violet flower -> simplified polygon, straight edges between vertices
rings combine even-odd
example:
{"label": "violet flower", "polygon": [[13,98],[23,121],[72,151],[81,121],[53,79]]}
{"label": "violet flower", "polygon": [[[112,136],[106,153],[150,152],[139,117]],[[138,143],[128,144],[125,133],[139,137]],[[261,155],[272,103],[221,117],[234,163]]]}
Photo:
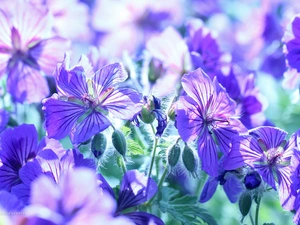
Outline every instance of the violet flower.
{"label": "violet flower", "polygon": [[44,175],[35,180],[32,185],[31,199],[30,200],[31,204],[24,209],[23,211],[26,217],[24,225],[34,225],[43,224],[62,225],[64,224],[77,225],[85,223],[92,225],[102,224],[105,223],[115,225],[133,225],[130,221],[123,217],[113,218],[113,213],[115,209],[115,203],[111,197],[105,193],[101,192],[101,190],[98,186],[98,182],[96,176],[92,170],[80,168],[73,171],[69,171],[62,175],[58,184],[48,177]]}
{"label": "violet flower", "polygon": [[250,166],[260,174],[265,182],[271,186],[275,190],[277,190],[276,183],[279,185],[278,189],[280,201],[283,208],[289,210],[293,209],[294,198],[291,192],[291,176],[293,169],[291,165],[291,158],[294,153],[294,150],[296,146],[296,136],[294,133],[288,141],[285,140],[287,135],[287,133],[279,128],[263,126],[248,131],[250,135],[242,135],[233,139],[232,148],[224,165],[224,170],[233,170],[246,165]]}
{"label": "violet flower", "polygon": [[39,9],[26,1],[17,1],[11,13],[8,9],[0,9],[0,21],[1,26],[0,39],[0,75],[7,73],[7,88],[14,101],[21,102],[27,101],[30,103],[35,102],[39,102],[49,94],[47,82],[43,74],[52,75],[57,63],[63,59],[63,53],[70,48],[68,41],[60,37],[51,35],[52,25],[48,12],[43,9]]}
{"label": "violet flower", "polygon": [[22,183],[19,174],[19,170],[29,161],[35,158],[40,149],[38,147],[38,134],[35,127],[31,125],[24,124],[17,127],[7,129],[1,133],[0,137],[1,141],[0,160],[1,158],[0,175],[0,190],[3,189],[11,192],[11,188],[16,185]]}
{"label": "violet flower", "polygon": [[94,74],[85,56],[82,57],[77,66],[69,69],[69,56],[66,56],[62,64],[55,72],[57,84],[58,93],[43,101],[43,108],[45,115],[45,126],[49,138],[61,139],[70,134],[73,144],[78,144],[89,139],[94,135],[104,130],[110,126],[111,122],[107,116],[108,113],[120,119],[129,120],[138,112],[141,110],[141,95],[133,89],[116,86],[120,83],[126,80],[128,75],[122,65],[119,63],[110,64],[103,67]]}
{"label": "violet flower", "polygon": [[216,78],[212,81],[200,68],[184,75],[182,79],[182,86],[187,95],[182,97],[178,100],[176,112],[177,115],[176,119],[178,132],[182,139],[186,142],[194,140],[198,138],[198,153],[202,163],[202,169],[211,176],[216,177],[218,176],[218,158],[217,151],[218,147],[224,154],[228,153],[231,147],[231,138],[239,132],[244,130],[244,127],[238,119],[234,118],[236,105],[234,101],[230,99],[223,87],[218,82]]}
{"label": "violet flower", "polygon": [[[153,198],[157,191],[157,186],[154,180],[145,176],[145,175],[141,173],[136,170],[131,170],[126,172],[121,182],[118,200],[117,201],[117,209],[115,212],[116,217],[121,215],[130,219],[137,225],[153,224],[160,225],[164,224],[162,220],[155,216],[151,214],[144,212],[135,212],[137,211],[123,213],[122,211],[128,209],[132,207],[138,206]],[[102,175],[99,176],[101,182],[100,187],[115,198],[114,192]]]}

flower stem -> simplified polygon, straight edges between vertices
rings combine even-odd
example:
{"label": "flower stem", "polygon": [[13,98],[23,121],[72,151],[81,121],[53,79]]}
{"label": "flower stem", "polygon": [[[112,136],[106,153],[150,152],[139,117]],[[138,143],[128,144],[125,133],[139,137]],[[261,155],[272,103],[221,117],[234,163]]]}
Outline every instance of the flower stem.
{"label": "flower stem", "polygon": [[256,210],[255,217],[255,225],[258,225],[258,218],[260,205],[261,199],[262,198],[258,197],[257,202]]}
{"label": "flower stem", "polygon": [[155,160],[156,151],[159,138],[157,137],[155,137],[154,145],[153,147],[152,156],[151,160],[150,167],[148,174],[148,178],[152,177],[151,176],[152,171],[154,162]]}

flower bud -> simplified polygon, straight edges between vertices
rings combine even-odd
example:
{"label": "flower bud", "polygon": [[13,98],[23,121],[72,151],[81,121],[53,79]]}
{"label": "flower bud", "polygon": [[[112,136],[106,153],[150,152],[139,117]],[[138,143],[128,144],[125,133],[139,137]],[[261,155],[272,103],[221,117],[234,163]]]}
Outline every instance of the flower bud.
{"label": "flower bud", "polygon": [[155,107],[154,106],[153,100],[145,96],[144,99],[144,104],[141,111],[140,115],[140,119],[145,123],[149,124],[153,122],[155,118],[155,116],[152,112]]}
{"label": "flower bud", "polygon": [[255,171],[254,171],[250,173],[245,176],[244,181],[245,186],[248,190],[252,190],[260,186],[262,180],[259,174]]}
{"label": "flower bud", "polygon": [[127,149],[127,144],[124,134],[119,130],[114,130],[113,134],[112,135],[112,141],[113,145],[118,152],[118,153],[124,157],[125,157]]}
{"label": "flower bud", "polygon": [[176,166],[177,162],[178,163],[181,152],[181,149],[179,144],[177,143],[172,146],[170,146],[167,150],[167,159],[168,165],[172,167]]}
{"label": "flower bud", "polygon": [[189,172],[193,174],[196,173],[197,168],[198,164],[198,162],[193,151],[189,146],[185,145],[182,155],[182,157],[183,163],[185,167]]}
{"label": "flower bud", "polygon": [[91,150],[94,155],[97,159],[101,158],[101,157],[106,149],[107,145],[107,141],[105,135],[101,133],[97,133],[93,138],[91,144]]}

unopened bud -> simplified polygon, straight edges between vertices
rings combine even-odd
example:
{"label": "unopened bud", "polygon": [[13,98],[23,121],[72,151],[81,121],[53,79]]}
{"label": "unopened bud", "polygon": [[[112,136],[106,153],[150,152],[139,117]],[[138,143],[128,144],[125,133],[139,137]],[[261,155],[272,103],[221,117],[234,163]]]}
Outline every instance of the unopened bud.
{"label": "unopened bud", "polygon": [[255,171],[254,171],[250,173],[245,176],[244,181],[245,186],[248,190],[252,190],[260,186],[262,180],[259,174]]}
{"label": "unopened bud", "polygon": [[194,174],[196,172],[198,164],[198,162],[193,151],[189,146],[185,145],[182,156],[183,163],[185,167],[190,173]]}
{"label": "unopened bud", "polygon": [[124,157],[125,157],[127,149],[127,144],[124,134],[119,130],[114,130],[113,134],[112,135],[112,141],[113,145],[118,152],[119,153]]}
{"label": "unopened bud", "polygon": [[99,133],[95,135],[92,140],[91,147],[92,152],[97,159],[98,159],[102,156],[106,149],[107,145],[107,141],[105,135],[101,133]]}
{"label": "unopened bud", "polygon": [[169,149],[168,147],[167,154],[167,159],[169,166],[174,167],[178,163],[181,152],[181,149],[179,144],[177,142],[176,144],[172,146]]}

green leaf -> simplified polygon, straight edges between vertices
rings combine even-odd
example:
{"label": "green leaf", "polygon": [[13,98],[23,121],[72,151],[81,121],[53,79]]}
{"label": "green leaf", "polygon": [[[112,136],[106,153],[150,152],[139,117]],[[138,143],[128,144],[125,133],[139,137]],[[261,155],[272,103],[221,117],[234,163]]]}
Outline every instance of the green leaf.
{"label": "green leaf", "polygon": [[161,211],[165,213],[168,213],[183,224],[188,225],[204,224],[205,223],[211,225],[217,225],[217,223],[213,217],[206,210],[201,208],[197,196],[186,195],[180,197],[178,194],[179,192],[171,188],[163,187],[160,192],[158,196],[158,204]]}
{"label": "green leaf", "polygon": [[121,130],[125,137],[127,137],[131,134],[131,130],[130,127],[124,126],[122,126]]}
{"label": "green leaf", "polygon": [[144,154],[144,150],[143,149],[138,143],[131,139],[127,139],[128,150],[128,154],[131,155],[140,155]]}

